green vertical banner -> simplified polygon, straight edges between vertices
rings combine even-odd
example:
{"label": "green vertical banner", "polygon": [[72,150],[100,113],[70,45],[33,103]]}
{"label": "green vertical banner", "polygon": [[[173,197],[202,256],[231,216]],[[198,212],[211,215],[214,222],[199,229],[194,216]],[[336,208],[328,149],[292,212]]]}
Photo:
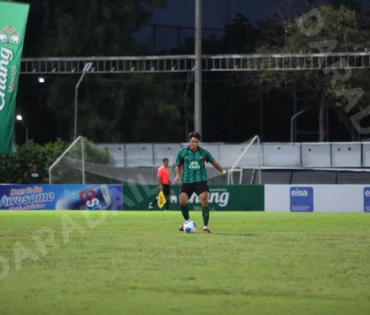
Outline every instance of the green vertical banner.
{"label": "green vertical banner", "polygon": [[0,1],[0,154],[12,154],[12,144],[14,124],[14,115],[19,76],[23,45],[24,41],[29,8],[29,4]]}

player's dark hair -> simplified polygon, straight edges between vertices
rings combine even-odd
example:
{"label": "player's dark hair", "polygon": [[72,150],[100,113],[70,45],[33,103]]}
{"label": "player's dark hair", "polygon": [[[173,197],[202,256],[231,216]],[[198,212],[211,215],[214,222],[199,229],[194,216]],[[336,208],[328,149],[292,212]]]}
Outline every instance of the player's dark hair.
{"label": "player's dark hair", "polygon": [[167,162],[170,160],[167,158],[163,158],[162,162],[168,161]]}
{"label": "player's dark hair", "polygon": [[188,138],[189,140],[194,137],[198,139],[199,140],[201,140],[201,136],[199,132],[194,131],[190,133],[189,132]]}

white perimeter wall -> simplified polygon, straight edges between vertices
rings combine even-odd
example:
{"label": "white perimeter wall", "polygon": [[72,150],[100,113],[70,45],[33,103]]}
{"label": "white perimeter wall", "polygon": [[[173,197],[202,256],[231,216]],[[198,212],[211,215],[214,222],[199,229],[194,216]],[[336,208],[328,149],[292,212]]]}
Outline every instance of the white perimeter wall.
{"label": "white perimeter wall", "polygon": [[265,185],[265,211],[290,212],[341,212],[370,212],[370,182],[369,185]]}

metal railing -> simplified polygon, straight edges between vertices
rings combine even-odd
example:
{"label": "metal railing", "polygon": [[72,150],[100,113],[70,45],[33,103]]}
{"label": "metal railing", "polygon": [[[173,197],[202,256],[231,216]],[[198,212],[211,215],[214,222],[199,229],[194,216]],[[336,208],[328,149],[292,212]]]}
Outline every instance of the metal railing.
{"label": "metal railing", "polygon": [[[331,69],[363,69],[370,68],[370,52],[366,51],[362,52],[310,53],[274,54],[241,54],[219,55],[202,55],[202,71],[214,72],[231,71],[297,71]],[[21,74],[81,74],[86,63],[91,62],[92,64],[91,73],[104,74],[135,73],[176,72],[187,72],[194,71],[195,61],[194,55],[170,55],[166,56],[137,56],[67,57],[23,58],[21,64]]]}

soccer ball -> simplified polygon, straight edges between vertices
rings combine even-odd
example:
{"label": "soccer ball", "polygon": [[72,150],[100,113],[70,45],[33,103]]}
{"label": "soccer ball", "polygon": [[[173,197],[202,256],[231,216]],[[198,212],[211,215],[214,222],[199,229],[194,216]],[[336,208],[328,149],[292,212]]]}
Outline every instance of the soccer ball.
{"label": "soccer ball", "polygon": [[187,233],[195,233],[197,226],[195,222],[193,221],[187,220],[189,221],[185,221],[184,226],[184,231]]}

